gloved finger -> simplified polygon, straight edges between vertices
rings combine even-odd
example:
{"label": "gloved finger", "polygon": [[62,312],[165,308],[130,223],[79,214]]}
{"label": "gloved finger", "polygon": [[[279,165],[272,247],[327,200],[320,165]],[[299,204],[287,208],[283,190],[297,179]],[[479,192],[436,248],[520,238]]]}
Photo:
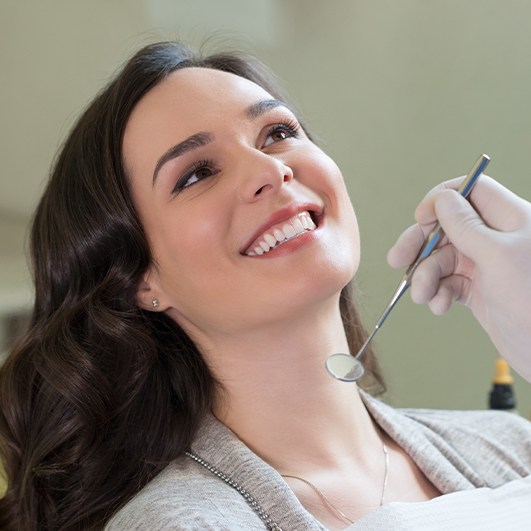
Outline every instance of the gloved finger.
{"label": "gloved finger", "polygon": [[469,297],[469,293],[471,284],[471,280],[466,277],[458,275],[454,275],[445,278],[440,282],[438,291],[433,298],[429,301],[428,305],[431,311],[436,315],[442,315],[448,312],[454,301],[460,302],[465,304]]}
{"label": "gloved finger", "polygon": [[[434,228],[435,224],[422,225],[416,224],[407,228],[399,237],[388,252],[387,257],[388,264],[394,268],[402,268],[411,265],[416,259],[422,246],[428,235]],[[438,242],[438,246],[442,246],[447,242],[447,238],[445,236]]]}
{"label": "gloved finger", "polygon": [[403,268],[408,266],[414,261],[425,238],[425,233],[419,225],[415,224],[406,229],[399,237],[387,254],[387,260],[389,265],[394,268]]}
{"label": "gloved finger", "polygon": [[450,189],[457,190],[465,178],[465,176],[462,176],[440,183],[429,191],[419,203],[415,210],[414,217],[417,222],[422,225],[425,224],[435,223],[438,221],[436,216],[434,204],[435,199],[442,191]]}
{"label": "gloved finger", "polygon": [[448,244],[437,250],[419,265],[413,275],[411,290],[411,298],[416,303],[427,303],[435,296],[443,279],[452,275],[463,275],[471,277],[475,265],[465,256],[458,252],[456,248],[452,245]]}
{"label": "gloved finger", "polygon": [[[523,221],[529,214],[529,203],[515,194],[487,175],[481,175],[471,193],[469,197],[470,202],[486,225],[496,230],[505,232],[515,230],[522,225]],[[435,211],[435,201],[442,191],[449,189],[457,189],[465,177],[460,177],[442,183],[431,190],[420,203],[415,212],[415,220],[420,224],[431,223],[438,217]]]}
{"label": "gloved finger", "polygon": [[493,241],[497,239],[496,231],[494,231],[485,225],[482,219],[466,199],[454,192],[446,191],[440,193],[437,197],[435,203],[436,212],[442,227],[447,237],[453,245],[476,261],[490,252]]}

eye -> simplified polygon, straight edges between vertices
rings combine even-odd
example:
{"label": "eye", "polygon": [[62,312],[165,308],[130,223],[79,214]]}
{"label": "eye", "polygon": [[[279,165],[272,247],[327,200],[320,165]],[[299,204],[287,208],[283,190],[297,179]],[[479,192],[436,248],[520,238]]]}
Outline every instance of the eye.
{"label": "eye", "polygon": [[213,161],[209,160],[203,160],[195,163],[185,174],[180,177],[171,193],[176,193],[191,186],[196,183],[216,174],[217,170],[215,169]]}
{"label": "eye", "polygon": [[279,142],[285,140],[289,138],[296,138],[299,136],[300,128],[299,124],[297,122],[290,120],[276,124],[270,128],[265,143],[264,141],[263,147],[266,147],[274,143]]}

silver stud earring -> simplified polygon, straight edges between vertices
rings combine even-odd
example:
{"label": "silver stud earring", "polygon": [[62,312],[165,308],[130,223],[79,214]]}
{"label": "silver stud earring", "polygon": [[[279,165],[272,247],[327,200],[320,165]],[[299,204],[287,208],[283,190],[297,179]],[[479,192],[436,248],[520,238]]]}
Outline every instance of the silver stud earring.
{"label": "silver stud earring", "polygon": [[152,300],[152,304],[153,308],[157,308],[159,307],[159,303],[158,299],[154,298]]}

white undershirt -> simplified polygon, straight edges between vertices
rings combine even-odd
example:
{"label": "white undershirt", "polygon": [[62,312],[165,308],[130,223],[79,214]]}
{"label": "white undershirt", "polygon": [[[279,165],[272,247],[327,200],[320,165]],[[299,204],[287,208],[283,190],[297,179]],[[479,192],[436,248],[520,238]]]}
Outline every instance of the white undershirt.
{"label": "white undershirt", "polygon": [[460,491],[438,497],[428,501],[415,503],[390,503],[369,514],[348,527],[345,531],[380,531],[386,529],[397,531],[447,531],[452,530],[475,531],[531,531],[531,475],[525,478],[511,481],[497,488],[482,488]]}

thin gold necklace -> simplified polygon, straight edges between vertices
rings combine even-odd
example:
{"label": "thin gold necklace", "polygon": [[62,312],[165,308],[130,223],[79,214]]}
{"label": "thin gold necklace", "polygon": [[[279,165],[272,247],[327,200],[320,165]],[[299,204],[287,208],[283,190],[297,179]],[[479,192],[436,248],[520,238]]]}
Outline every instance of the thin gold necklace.
{"label": "thin gold necklace", "polygon": [[[282,474],[282,477],[294,479],[298,480],[304,483],[314,490],[324,502],[330,508],[339,516],[353,525],[354,521],[351,519],[331,502],[324,493],[311,482],[301,477],[287,474]],[[384,505],[385,497],[385,493],[388,480],[389,470],[389,454],[388,449],[383,440],[382,441],[382,449],[385,459],[385,468],[380,500],[380,506]]]}

